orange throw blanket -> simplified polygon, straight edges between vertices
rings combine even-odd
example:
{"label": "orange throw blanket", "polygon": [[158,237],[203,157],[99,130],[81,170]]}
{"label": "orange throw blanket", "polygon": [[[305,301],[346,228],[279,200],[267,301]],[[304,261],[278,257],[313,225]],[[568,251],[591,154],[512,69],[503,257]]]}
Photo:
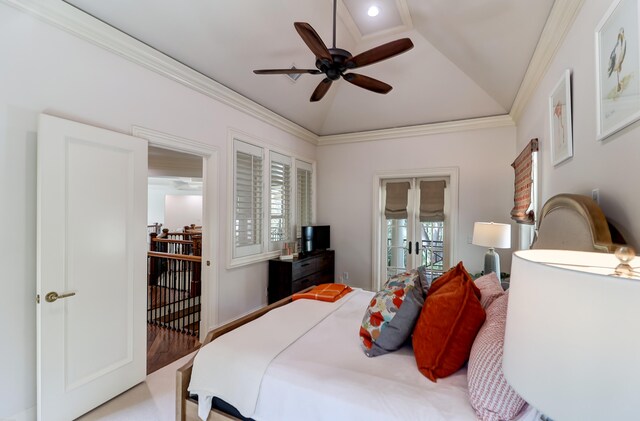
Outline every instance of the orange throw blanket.
{"label": "orange throw blanket", "polygon": [[311,290],[305,293],[297,293],[292,295],[292,300],[303,299],[311,299],[329,302],[334,302],[341,298],[353,290],[348,285],[340,284],[322,284],[315,287]]}

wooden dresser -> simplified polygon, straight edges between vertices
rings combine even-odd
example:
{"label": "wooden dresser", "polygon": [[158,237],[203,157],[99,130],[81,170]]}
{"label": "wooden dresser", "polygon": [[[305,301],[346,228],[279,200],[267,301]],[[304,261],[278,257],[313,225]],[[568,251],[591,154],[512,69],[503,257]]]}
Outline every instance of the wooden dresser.
{"label": "wooden dresser", "polygon": [[318,251],[306,256],[287,260],[273,259],[269,261],[268,298],[268,303],[270,304],[308,287],[314,285],[325,283],[334,283],[334,250],[327,250],[325,251]]}

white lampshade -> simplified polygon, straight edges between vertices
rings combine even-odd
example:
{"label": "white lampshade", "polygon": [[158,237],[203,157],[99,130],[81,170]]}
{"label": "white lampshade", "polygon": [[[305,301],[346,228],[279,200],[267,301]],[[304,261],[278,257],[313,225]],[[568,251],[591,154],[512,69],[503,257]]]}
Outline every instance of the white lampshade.
{"label": "white lampshade", "polygon": [[514,253],[512,261],[506,329],[504,341],[503,371],[508,382],[527,402],[554,420],[624,420],[639,419],[638,404],[640,397],[640,280],[611,276],[619,262],[613,254],[550,250],[526,250]]}
{"label": "white lampshade", "polygon": [[472,243],[476,245],[494,248],[510,248],[511,244],[511,225],[507,224],[488,222],[475,222],[474,226]]}

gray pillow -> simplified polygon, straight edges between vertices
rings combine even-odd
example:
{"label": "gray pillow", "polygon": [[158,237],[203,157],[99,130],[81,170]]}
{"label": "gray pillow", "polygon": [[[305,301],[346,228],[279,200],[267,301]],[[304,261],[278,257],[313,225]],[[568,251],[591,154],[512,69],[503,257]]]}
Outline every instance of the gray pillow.
{"label": "gray pillow", "polygon": [[370,357],[381,355],[397,350],[410,338],[424,303],[424,298],[418,274],[415,270],[410,272],[398,275],[389,279],[382,290],[374,296],[366,310],[360,332],[360,336],[364,353]]}
{"label": "gray pillow", "polygon": [[431,281],[428,280],[426,266],[424,265],[417,268],[417,271],[419,275],[419,279],[420,285],[421,288],[423,293],[423,298],[424,296],[425,300],[431,285],[436,278],[431,280]]}

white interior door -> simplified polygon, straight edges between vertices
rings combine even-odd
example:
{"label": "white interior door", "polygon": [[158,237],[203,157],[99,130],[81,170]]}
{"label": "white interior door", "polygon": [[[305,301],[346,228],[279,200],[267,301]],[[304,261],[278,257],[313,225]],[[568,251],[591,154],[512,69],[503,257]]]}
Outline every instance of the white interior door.
{"label": "white interior door", "polygon": [[[41,114],[38,135],[38,235],[37,293],[39,297],[37,308],[37,412],[39,420],[72,420],[144,380],[146,371],[146,210],[147,144],[145,140]],[[50,296],[56,292],[60,297],[54,301]]]}

